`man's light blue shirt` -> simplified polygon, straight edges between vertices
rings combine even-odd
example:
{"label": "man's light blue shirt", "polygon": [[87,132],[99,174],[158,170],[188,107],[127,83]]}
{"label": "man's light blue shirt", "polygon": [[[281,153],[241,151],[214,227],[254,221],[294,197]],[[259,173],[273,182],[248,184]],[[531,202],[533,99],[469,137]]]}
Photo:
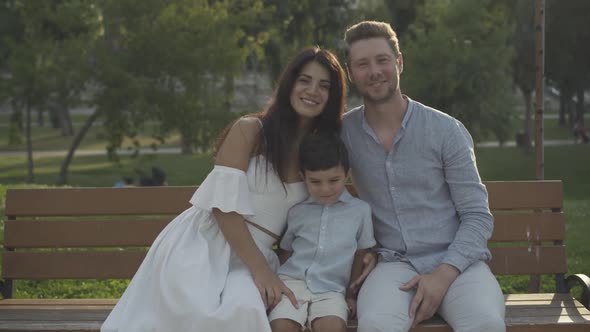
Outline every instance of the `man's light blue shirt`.
{"label": "man's light blue shirt", "polygon": [[344,293],[349,281],[354,255],[357,250],[373,247],[375,243],[370,206],[362,200],[352,197],[345,188],[337,202],[331,205],[324,205],[315,201],[311,196],[306,200],[296,205],[289,210],[287,222],[287,229],[280,243],[282,249],[293,252],[291,256],[278,270],[278,274],[305,281],[309,289],[314,293],[335,292]]}
{"label": "man's light blue shirt", "polygon": [[387,152],[366,120],[363,105],[344,114],[342,138],[349,151],[353,181],[361,199],[370,203],[374,218],[375,237],[380,247],[380,259],[387,261],[408,260],[420,274],[430,273],[441,263],[450,264],[462,272],[474,262],[492,258],[486,244],[493,230],[493,219],[488,207],[487,192],[478,174],[471,135],[459,121],[448,115],[403,96],[408,99],[408,107],[391,149]]}

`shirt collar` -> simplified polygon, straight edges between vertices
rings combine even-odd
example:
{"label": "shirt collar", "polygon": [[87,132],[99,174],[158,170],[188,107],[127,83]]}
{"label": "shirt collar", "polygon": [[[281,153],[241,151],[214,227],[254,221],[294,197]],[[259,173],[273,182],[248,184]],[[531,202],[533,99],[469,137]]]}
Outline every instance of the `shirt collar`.
{"label": "shirt collar", "polygon": [[[339,197],[337,202],[340,202],[347,203],[351,202],[354,198],[348,191],[345,187],[342,193]],[[314,204],[323,205],[315,200],[310,194],[307,199],[302,202],[304,204]]]}
{"label": "shirt collar", "polygon": [[[408,105],[402,121],[401,127],[405,130],[410,119],[414,111],[415,102],[412,99],[405,95],[402,96],[408,101]],[[362,105],[361,110],[362,126],[364,130],[370,132],[371,134],[373,129],[369,130],[370,127],[366,119],[365,112],[365,107],[366,106]]]}

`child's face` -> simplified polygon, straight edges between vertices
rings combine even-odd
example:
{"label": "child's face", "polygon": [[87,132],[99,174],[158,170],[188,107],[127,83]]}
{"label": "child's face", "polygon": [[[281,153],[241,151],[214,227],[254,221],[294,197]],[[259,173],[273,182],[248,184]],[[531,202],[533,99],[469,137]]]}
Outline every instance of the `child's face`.
{"label": "child's face", "polygon": [[306,169],[303,176],[309,194],[318,202],[325,205],[330,205],[337,202],[345,187],[347,175],[343,168],[340,164],[339,166],[325,170],[311,171]]}

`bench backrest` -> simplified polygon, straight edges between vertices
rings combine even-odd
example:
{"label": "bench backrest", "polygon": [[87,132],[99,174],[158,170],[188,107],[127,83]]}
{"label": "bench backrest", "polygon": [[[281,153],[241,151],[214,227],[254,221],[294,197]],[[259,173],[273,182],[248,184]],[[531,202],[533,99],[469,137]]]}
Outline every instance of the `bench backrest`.
{"label": "bench backrest", "polygon": [[[3,295],[10,298],[12,290],[11,279],[95,279],[131,278],[145,255],[145,251],[165,225],[189,206],[188,200],[197,187],[181,187],[101,188],[59,189],[17,189],[7,190],[2,261]],[[511,181],[506,182],[485,182],[489,195],[489,203],[495,218],[494,232],[489,244],[494,258],[489,264],[495,275],[528,275],[555,274],[560,279],[567,270],[565,249],[563,243],[565,236],[565,223],[562,211],[563,203],[562,181]],[[354,188],[350,186],[349,190],[355,194]]]}

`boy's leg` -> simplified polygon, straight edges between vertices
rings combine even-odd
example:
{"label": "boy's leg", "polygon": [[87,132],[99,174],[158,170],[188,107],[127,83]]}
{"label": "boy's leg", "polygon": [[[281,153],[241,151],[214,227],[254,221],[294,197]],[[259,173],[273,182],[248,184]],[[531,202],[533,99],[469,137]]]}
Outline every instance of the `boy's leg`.
{"label": "boy's leg", "polygon": [[280,278],[285,284],[294,294],[299,304],[299,308],[295,308],[289,299],[283,294],[281,300],[271,311],[268,316],[270,323],[273,332],[299,332],[303,330],[308,316],[308,304],[311,298],[311,294],[308,290],[304,281],[299,280],[286,277],[281,275]]}
{"label": "boy's leg", "polygon": [[399,289],[399,287],[405,284],[418,274],[410,264],[403,262],[379,262],[376,267],[367,278],[360,291],[357,302],[358,332],[379,332],[408,331],[412,324],[412,320],[409,316],[409,310],[410,304],[415,294],[414,290],[406,292]]}
{"label": "boy's leg", "polygon": [[311,324],[313,332],[346,332],[347,326],[346,322],[340,317],[334,316],[323,316],[325,317],[320,317],[313,320],[312,324]]}
{"label": "boy's leg", "polygon": [[336,292],[326,292],[328,293],[313,294],[311,300],[309,308],[309,324],[313,332],[346,332],[348,315],[348,306],[343,294]]}
{"label": "boy's leg", "polygon": [[279,318],[271,321],[270,325],[273,332],[301,332],[303,328],[299,323],[294,321],[290,319],[283,318]]}
{"label": "boy's leg", "polygon": [[453,283],[444,297],[438,312],[455,331],[480,331],[501,332],[506,331],[504,318],[505,312],[505,303],[503,294],[495,277],[485,262],[476,262],[465,270]]}

